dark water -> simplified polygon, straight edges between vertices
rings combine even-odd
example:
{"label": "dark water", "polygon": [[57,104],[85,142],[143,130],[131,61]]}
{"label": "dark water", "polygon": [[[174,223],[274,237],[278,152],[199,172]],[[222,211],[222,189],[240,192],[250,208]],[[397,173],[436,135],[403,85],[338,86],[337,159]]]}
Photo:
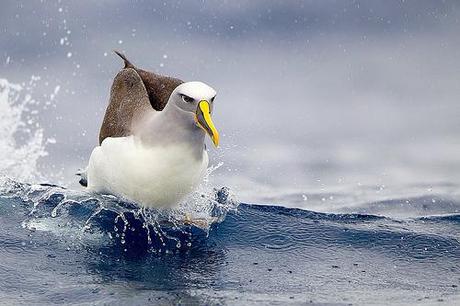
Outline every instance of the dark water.
{"label": "dark water", "polygon": [[[110,304],[143,305],[147,303],[166,304],[284,304],[288,303],[391,304],[445,303],[454,304],[460,302],[460,216],[460,202],[447,198],[437,197],[436,205],[450,208],[452,212],[437,216],[395,219],[369,214],[330,214],[265,205],[241,204],[236,208],[221,190],[214,199],[209,199],[208,221],[210,225],[198,222],[194,225],[151,211],[142,212],[132,204],[119,202],[115,199],[90,197],[82,193],[49,186],[31,186],[10,181],[3,185],[0,201],[0,298],[1,304]],[[421,198],[410,199],[427,207],[434,202]],[[150,241],[146,235],[149,228]],[[406,203],[403,199],[394,202]]]}

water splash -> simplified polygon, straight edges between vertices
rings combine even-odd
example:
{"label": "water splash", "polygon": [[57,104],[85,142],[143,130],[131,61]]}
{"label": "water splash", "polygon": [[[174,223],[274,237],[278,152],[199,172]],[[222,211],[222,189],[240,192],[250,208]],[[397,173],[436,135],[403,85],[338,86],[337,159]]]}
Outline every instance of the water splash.
{"label": "water splash", "polygon": [[[159,252],[190,247],[194,238],[191,232],[198,231],[206,237],[212,225],[223,221],[228,211],[237,209],[238,204],[234,195],[226,188],[215,189],[209,184],[209,177],[212,172],[221,167],[222,163],[209,168],[201,186],[175,209],[167,210],[147,209],[109,195],[92,194],[84,191],[71,190],[58,186],[32,184],[43,177],[36,168],[40,158],[47,155],[46,144],[54,142],[45,139],[43,130],[38,122],[38,110],[39,102],[32,98],[31,92],[40,78],[34,76],[29,83],[21,85],[11,83],[5,79],[0,79],[0,163],[0,193],[2,197],[19,198],[26,206],[28,217],[22,222],[23,227],[33,231],[40,230],[53,232],[59,237],[71,237],[81,240],[101,239],[101,233],[122,246],[123,251],[127,251],[134,240],[137,247],[146,248]],[[57,86],[50,98],[51,102],[59,90]]]}
{"label": "water splash", "polygon": [[124,201],[114,196],[91,193],[66,189],[60,186],[27,184],[3,177],[0,181],[0,192],[2,197],[19,198],[27,205],[28,217],[23,221],[22,226],[32,231],[40,230],[52,232],[67,241],[69,236],[73,238],[72,247],[81,241],[86,245],[94,243],[115,243],[124,252],[144,250],[156,253],[164,253],[180,251],[189,249],[196,239],[206,238],[213,224],[222,222],[229,211],[236,210],[239,203],[229,189],[225,187],[219,189],[211,187],[208,180],[209,175],[222,165],[209,168],[206,178],[200,188],[183,201],[176,209],[163,210],[141,207],[134,203]]}
{"label": "water splash", "polygon": [[46,142],[43,129],[40,126],[37,119],[37,113],[33,108],[38,103],[28,92],[28,88],[32,87],[39,79],[39,77],[32,77],[25,91],[23,86],[11,83],[5,79],[0,79],[0,149],[0,173],[19,180],[29,182],[41,177],[37,170],[37,165],[40,158],[47,155],[45,148]]}

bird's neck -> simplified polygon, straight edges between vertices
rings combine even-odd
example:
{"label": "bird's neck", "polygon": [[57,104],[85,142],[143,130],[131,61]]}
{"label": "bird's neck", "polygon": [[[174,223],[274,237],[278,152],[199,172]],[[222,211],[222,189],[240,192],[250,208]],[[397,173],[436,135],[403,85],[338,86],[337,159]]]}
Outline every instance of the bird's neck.
{"label": "bird's neck", "polygon": [[148,146],[154,146],[159,145],[163,146],[172,145],[189,145],[201,158],[204,148],[205,132],[197,126],[194,120],[194,116],[192,113],[184,111],[175,106],[168,103],[164,110],[160,112],[156,112],[149,115],[142,127],[139,131],[138,136],[142,143]]}

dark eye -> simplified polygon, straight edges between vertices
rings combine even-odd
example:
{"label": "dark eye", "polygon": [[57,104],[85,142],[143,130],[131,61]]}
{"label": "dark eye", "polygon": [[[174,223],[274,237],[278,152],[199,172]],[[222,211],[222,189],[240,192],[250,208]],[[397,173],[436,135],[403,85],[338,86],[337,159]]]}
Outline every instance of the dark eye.
{"label": "dark eye", "polygon": [[214,100],[215,98],[215,96],[211,98],[210,100],[211,104]]}
{"label": "dark eye", "polygon": [[182,95],[182,100],[187,103],[190,103],[194,102],[194,99],[188,96],[184,95]]}

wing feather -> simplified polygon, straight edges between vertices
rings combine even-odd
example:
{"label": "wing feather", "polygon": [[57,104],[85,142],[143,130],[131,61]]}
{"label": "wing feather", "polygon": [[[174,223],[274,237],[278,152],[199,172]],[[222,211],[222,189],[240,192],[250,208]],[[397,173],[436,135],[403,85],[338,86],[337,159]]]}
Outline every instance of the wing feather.
{"label": "wing feather", "polygon": [[107,137],[124,137],[132,134],[133,123],[141,119],[143,115],[153,110],[160,111],[165,107],[172,92],[183,81],[174,78],[163,76],[134,67],[126,58],[123,54],[116,52],[125,61],[125,67],[116,76],[111,88],[110,99],[99,134],[99,144]]}

